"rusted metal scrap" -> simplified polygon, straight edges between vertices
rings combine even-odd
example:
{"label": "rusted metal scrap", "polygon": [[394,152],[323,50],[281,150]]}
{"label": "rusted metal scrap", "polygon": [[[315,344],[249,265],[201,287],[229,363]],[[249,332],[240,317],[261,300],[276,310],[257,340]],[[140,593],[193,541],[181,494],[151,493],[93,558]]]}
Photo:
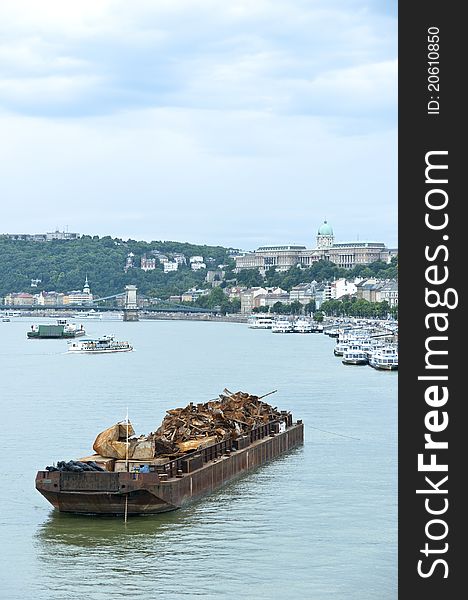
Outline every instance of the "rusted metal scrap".
{"label": "rusted metal scrap", "polygon": [[120,458],[131,458],[148,459],[155,456],[173,456],[228,439],[234,439],[247,433],[255,427],[280,417],[282,413],[261,399],[275,392],[274,391],[259,397],[242,391],[233,393],[225,388],[217,399],[201,404],[190,403],[185,407],[168,410],[160,426],[154,433],[136,438],[126,439],[127,429],[119,424],[98,435],[93,446],[94,450],[102,456],[114,456]]}

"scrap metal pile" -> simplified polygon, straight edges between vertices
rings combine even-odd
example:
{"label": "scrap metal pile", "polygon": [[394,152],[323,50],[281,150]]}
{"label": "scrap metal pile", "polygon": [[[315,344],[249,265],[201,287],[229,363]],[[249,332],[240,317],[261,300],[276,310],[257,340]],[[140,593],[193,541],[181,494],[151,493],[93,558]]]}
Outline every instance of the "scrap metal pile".
{"label": "scrap metal pile", "polygon": [[122,459],[149,460],[155,457],[172,457],[228,439],[234,439],[249,432],[255,427],[280,418],[282,414],[275,408],[260,399],[275,392],[259,397],[241,391],[233,393],[225,389],[218,399],[201,404],[191,403],[184,408],[178,408],[168,411],[160,426],[155,433],[135,438],[133,428],[130,423],[119,423],[99,434],[93,446],[94,450],[101,456]]}

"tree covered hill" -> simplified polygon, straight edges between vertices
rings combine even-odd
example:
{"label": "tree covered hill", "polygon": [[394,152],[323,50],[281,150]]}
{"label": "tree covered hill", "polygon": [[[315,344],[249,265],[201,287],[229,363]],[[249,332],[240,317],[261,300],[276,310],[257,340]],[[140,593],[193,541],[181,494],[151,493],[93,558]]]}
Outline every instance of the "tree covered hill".
{"label": "tree covered hill", "polygon": [[[10,292],[31,292],[48,291],[65,292],[82,289],[86,275],[93,294],[102,297],[122,292],[126,284],[135,284],[141,294],[166,298],[172,294],[179,294],[191,287],[201,285],[206,275],[206,270],[192,271],[189,265],[189,256],[202,255],[209,270],[221,264],[234,265],[228,248],[167,241],[157,241],[149,242],[130,240],[126,241],[116,238],[85,235],[76,240],[39,242],[13,240],[0,236],[0,297]],[[188,266],[180,266],[178,271],[165,274],[158,260],[155,270],[146,272],[140,269],[140,258],[145,254],[150,258],[152,249],[165,253],[177,253],[184,254],[187,260]],[[135,268],[124,271],[126,259],[130,252],[135,255],[134,260]],[[41,279],[36,288],[31,288],[31,279]]]}

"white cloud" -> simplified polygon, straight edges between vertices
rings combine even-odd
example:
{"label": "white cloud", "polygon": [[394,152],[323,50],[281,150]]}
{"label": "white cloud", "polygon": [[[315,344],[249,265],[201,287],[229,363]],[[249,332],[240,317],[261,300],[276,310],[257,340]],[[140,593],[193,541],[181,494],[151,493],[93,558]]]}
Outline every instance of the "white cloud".
{"label": "white cloud", "polygon": [[[9,2],[0,6],[0,31],[5,42],[0,51],[0,63],[15,71],[7,76],[21,81],[40,76],[46,81],[58,76],[87,78],[91,89],[85,95],[80,85],[76,85],[77,97],[70,98],[69,115],[100,114],[133,107],[180,106],[223,109],[229,108],[322,114],[327,106],[333,107],[337,74],[346,77],[346,89],[356,93],[356,89],[367,85],[376,74],[369,65],[390,62],[396,57],[396,19],[365,10],[366,4],[358,2],[356,11],[345,8],[338,2],[305,3],[298,0],[283,2],[264,0],[254,3],[241,0],[225,3],[208,0],[122,1],[83,1],[74,3],[46,0],[40,3],[23,0],[16,3]],[[9,85],[9,95],[0,94],[0,105],[11,111],[29,112],[20,93],[22,87]],[[379,83],[386,89],[396,84],[395,72],[388,69],[377,73]],[[376,110],[387,110],[389,102],[383,94],[373,94],[369,98]],[[54,115],[53,98],[42,114]],[[29,113],[37,115],[37,103],[31,100]],[[14,88],[20,91],[19,103],[15,104]]]}
{"label": "white cloud", "polygon": [[0,130],[0,181],[7,208],[1,213],[4,231],[44,231],[60,225],[83,232],[145,238],[182,239],[247,247],[270,242],[312,242],[317,223],[327,216],[341,239],[354,233],[396,245],[396,15],[387,2],[356,0],[270,0],[221,2],[214,0],[82,0],[73,3],[60,0],[10,0],[0,3]]}

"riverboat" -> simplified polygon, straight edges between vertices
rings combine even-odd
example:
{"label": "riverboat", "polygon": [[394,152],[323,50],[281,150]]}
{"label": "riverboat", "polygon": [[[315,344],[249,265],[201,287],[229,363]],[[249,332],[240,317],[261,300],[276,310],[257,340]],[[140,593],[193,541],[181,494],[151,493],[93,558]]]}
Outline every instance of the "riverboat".
{"label": "riverboat", "polygon": [[351,346],[345,350],[343,354],[342,363],[348,365],[368,365],[368,358],[366,353],[363,349],[358,346]]}
{"label": "riverboat", "polygon": [[84,319],[102,319],[102,314],[98,312],[93,309],[90,309],[92,310],[86,312],[78,313],[74,316],[75,318]]}
{"label": "riverboat", "polygon": [[386,346],[379,349],[372,353],[371,357],[369,359],[369,365],[374,368],[378,370],[398,370],[398,353],[397,349],[391,346]]}
{"label": "riverboat", "polygon": [[310,320],[303,318],[298,318],[293,324],[293,331],[296,333],[311,333],[315,330]]}
{"label": "riverboat", "polygon": [[248,319],[248,327],[252,329],[271,329],[274,321],[274,317],[270,316],[259,314],[257,315],[251,315]]}
{"label": "riverboat", "polygon": [[272,333],[293,333],[294,331],[293,323],[287,319],[276,319],[273,324],[271,329]]}
{"label": "riverboat", "polygon": [[115,341],[114,336],[110,335],[111,336],[105,336],[95,339],[85,339],[77,341],[70,341],[68,344],[68,351],[72,353],[85,353],[89,354],[123,352],[133,351],[133,347],[126,341]]}
{"label": "riverboat", "polygon": [[31,330],[27,332],[27,337],[30,339],[64,339],[74,338],[85,335],[85,330],[82,324],[80,327],[73,323],[69,323],[64,319],[58,319],[56,324],[37,324],[31,326]]}

